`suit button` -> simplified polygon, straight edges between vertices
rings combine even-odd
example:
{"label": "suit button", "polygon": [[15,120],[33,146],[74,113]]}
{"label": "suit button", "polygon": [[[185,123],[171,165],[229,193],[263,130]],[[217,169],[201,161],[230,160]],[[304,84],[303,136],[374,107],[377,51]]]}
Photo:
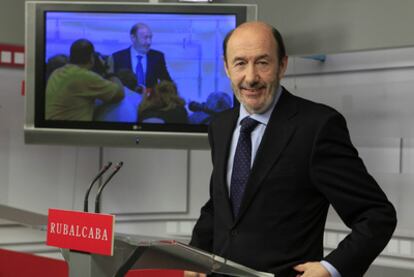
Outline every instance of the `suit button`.
{"label": "suit button", "polygon": [[232,237],[237,236],[238,235],[238,231],[236,230],[231,230],[231,232],[230,233]]}

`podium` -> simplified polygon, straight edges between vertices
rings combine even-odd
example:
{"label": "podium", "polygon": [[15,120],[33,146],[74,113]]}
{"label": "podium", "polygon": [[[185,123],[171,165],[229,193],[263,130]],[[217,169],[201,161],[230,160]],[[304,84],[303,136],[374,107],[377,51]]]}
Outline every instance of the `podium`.
{"label": "podium", "polygon": [[193,271],[207,274],[216,273],[242,277],[267,277],[274,276],[274,274],[257,271],[219,256],[195,248],[175,240],[161,240],[157,238],[122,234],[115,234],[114,256],[104,256],[78,252],[62,249],[62,253],[69,266],[69,277],[81,276],[88,277],[119,277],[123,276],[131,269],[173,269]]}
{"label": "podium", "polygon": [[[175,240],[169,240],[152,237],[115,233],[114,244],[114,251],[113,256],[107,256],[78,252],[67,249],[61,249],[62,254],[69,266],[69,277],[119,277],[123,276],[131,269],[173,269],[193,271],[207,274],[214,273],[224,274],[232,276],[245,277],[270,277],[275,275],[270,273],[260,272],[247,267],[224,258],[201,250]],[[46,231],[47,227],[47,216],[28,211],[6,206],[0,204],[0,217],[4,219],[12,221],[37,230]]]}

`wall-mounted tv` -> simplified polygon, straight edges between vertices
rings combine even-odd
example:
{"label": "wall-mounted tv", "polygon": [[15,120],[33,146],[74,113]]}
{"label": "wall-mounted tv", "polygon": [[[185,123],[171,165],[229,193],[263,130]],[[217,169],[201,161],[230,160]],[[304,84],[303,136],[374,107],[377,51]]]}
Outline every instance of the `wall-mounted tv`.
{"label": "wall-mounted tv", "polygon": [[227,33],[241,23],[257,18],[257,5],[191,4],[167,3],[162,4],[106,2],[44,2],[28,1],[26,5],[26,64],[25,139],[26,143],[169,148],[188,148],[199,149],[208,148],[207,133],[209,121],[214,114],[231,107],[235,104],[230,84],[223,69],[222,54],[222,41]]}

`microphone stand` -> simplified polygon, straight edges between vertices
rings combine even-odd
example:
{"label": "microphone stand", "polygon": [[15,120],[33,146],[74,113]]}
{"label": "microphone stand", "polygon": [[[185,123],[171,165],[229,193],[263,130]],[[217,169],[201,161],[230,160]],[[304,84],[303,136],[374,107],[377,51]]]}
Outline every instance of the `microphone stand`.
{"label": "microphone stand", "polygon": [[100,206],[101,196],[102,192],[106,185],[120,169],[123,165],[123,163],[122,161],[118,163],[114,170],[105,181],[99,188],[95,198],[95,213],[100,213]]}
{"label": "microphone stand", "polygon": [[93,186],[100,177],[111,167],[112,163],[113,162],[108,162],[99,172],[95,177],[91,183],[87,191],[86,192],[84,200],[84,212],[88,212],[88,200],[90,192]]}

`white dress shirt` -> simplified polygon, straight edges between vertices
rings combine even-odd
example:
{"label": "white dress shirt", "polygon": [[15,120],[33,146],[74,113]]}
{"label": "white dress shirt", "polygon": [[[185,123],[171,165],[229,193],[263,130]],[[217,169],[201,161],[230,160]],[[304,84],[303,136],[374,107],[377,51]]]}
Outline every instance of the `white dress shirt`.
{"label": "white dress shirt", "polygon": [[135,49],[134,47],[130,47],[131,57],[131,62],[132,70],[136,75],[136,67],[138,63],[137,55],[138,57],[138,55],[142,56],[142,57],[141,61],[143,69],[144,77],[146,76],[147,68],[147,56],[146,54],[138,53]]}

